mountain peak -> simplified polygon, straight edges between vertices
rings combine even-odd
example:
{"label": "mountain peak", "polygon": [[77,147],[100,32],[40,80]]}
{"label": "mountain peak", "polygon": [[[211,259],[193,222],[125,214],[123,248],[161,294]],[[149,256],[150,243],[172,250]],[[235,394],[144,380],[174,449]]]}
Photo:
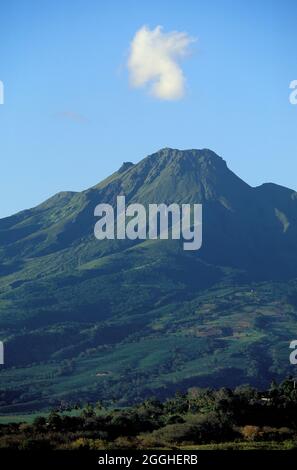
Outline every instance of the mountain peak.
{"label": "mountain peak", "polygon": [[207,148],[201,149],[182,149],[184,150],[169,147],[165,147],[156,152],[149,156],[150,157],[169,158],[173,160],[175,159],[182,160],[190,160],[197,159],[201,162],[206,161],[204,162],[209,162],[222,164],[222,163],[226,166],[225,160],[213,151]]}

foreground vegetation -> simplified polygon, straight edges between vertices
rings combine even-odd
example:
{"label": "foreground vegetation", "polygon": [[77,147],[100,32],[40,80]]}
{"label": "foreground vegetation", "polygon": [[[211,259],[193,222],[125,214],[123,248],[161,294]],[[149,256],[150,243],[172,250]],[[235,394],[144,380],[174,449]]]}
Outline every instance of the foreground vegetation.
{"label": "foreground vegetation", "polygon": [[290,449],[297,448],[297,390],[295,381],[290,378],[278,385],[273,383],[268,391],[260,392],[248,386],[242,386],[232,390],[224,388],[217,390],[192,388],[185,394],[178,393],[163,403],[153,398],[128,408],[116,409],[105,408],[102,403],[88,404],[81,409],[70,410],[62,412],[58,409],[52,410],[49,414],[35,417],[32,422],[8,423],[0,425],[0,448],[6,448],[23,450],[30,449],[82,449],[89,450],[123,448],[144,448],[224,449]]}

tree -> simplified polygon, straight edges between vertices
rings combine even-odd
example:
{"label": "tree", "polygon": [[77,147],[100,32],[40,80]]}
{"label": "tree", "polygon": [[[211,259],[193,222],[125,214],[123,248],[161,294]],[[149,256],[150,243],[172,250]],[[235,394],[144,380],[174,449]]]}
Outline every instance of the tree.
{"label": "tree", "polygon": [[60,431],[62,427],[62,421],[61,417],[57,412],[53,411],[49,415],[47,423],[49,428],[52,430],[56,431]]}
{"label": "tree", "polygon": [[43,430],[46,425],[46,421],[45,417],[41,416],[39,416],[35,418],[33,422],[33,427],[39,432]]}

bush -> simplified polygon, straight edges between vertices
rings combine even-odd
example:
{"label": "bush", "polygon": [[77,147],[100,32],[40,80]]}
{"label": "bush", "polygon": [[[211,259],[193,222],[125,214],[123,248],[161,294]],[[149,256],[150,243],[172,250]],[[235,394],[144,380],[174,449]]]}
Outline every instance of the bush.
{"label": "bush", "polygon": [[170,424],[160,429],[153,432],[152,435],[153,438],[160,442],[171,443],[175,444],[184,442],[195,441],[196,433],[196,428],[194,425],[187,423],[178,423],[176,424]]}
{"label": "bush", "polygon": [[30,451],[35,450],[33,451],[40,450],[51,450],[53,447],[51,442],[47,439],[37,439],[29,438],[31,439],[27,439],[23,440],[19,446],[19,450],[26,450]]}
{"label": "bush", "polygon": [[179,415],[172,415],[168,417],[166,423],[167,424],[169,425],[170,424],[184,423],[186,421]]}
{"label": "bush", "polygon": [[106,449],[107,447],[107,442],[101,439],[90,439],[89,442],[89,446],[90,450],[97,450]]}
{"label": "bush", "polygon": [[115,439],[114,444],[115,447],[120,448],[136,448],[137,446],[137,440],[135,439],[124,436],[119,436],[119,437]]}
{"label": "bush", "polygon": [[75,440],[70,443],[69,448],[73,450],[89,450],[90,448],[89,444],[89,440],[81,437]]}
{"label": "bush", "polygon": [[253,441],[260,440],[261,436],[261,429],[259,426],[247,425],[242,428],[241,429],[240,431],[245,440],[249,441]]}
{"label": "bush", "polygon": [[34,419],[33,424],[34,427],[39,429],[45,426],[46,424],[46,420],[43,416],[39,416]]}
{"label": "bush", "polygon": [[164,442],[163,442],[156,436],[152,434],[142,434],[138,436],[138,448],[146,449],[155,448],[159,448],[164,446]]}
{"label": "bush", "polygon": [[0,442],[0,449],[18,449],[21,441],[19,437],[7,436],[3,436],[5,437],[1,437]]}
{"label": "bush", "polygon": [[289,439],[294,436],[294,431],[286,427],[278,428],[267,426],[261,427],[256,426],[248,425],[241,428],[241,433],[246,440],[251,441],[284,441]]}

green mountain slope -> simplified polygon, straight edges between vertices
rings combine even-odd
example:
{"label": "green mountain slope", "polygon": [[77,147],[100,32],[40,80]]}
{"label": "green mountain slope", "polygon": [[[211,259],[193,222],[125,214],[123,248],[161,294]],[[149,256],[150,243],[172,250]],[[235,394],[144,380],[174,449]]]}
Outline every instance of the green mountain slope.
{"label": "green mountain slope", "polygon": [[[223,159],[209,150],[194,150],[180,151],[167,148],[147,157],[135,165],[127,162],[115,173],[99,184],[81,193],[65,192],[56,195],[37,207],[0,220],[0,339],[5,341],[5,366],[0,369],[0,411],[23,410],[45,407],[63,400],[114,399],[124,404],[152,394],[164,396],[175,389],[198,385],[233,385],[249,382],[256,385],[262,385],[291,371],[289,360],[289,343],[297,333],[297,194],[293,191],[270,183],[253,189],[230,171]],[[117,195],[126,195],[126,203],[203,203],[203,245],[201,251],[183,252],[182,242],[175,240],[111,240],[97,241],[94,236],[94,207],[103,202],[115,205]]]}

